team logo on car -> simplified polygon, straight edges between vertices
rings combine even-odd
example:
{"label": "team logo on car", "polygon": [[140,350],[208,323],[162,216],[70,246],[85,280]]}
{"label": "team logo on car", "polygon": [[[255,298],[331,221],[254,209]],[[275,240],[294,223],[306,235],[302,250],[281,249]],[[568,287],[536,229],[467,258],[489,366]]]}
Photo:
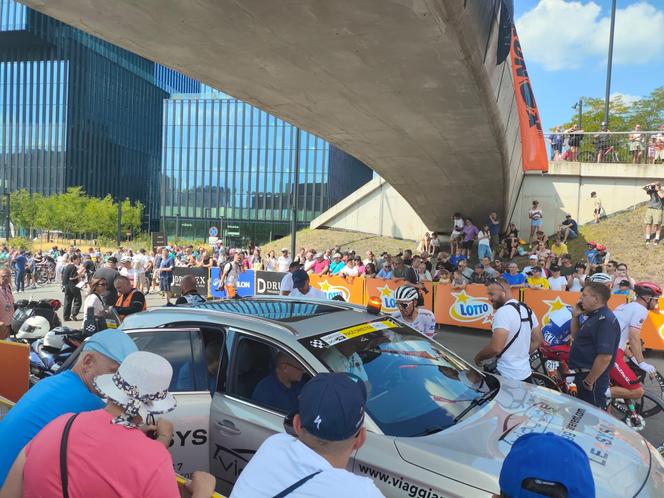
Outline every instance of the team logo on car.
{"label": "team logo on car", "polygon": [[349,301],[350,296],[350,292],[347,288],[329,283],[327,279],[326,279],[321,282],[318,285],[321,291],[325,292],[328,299],[331,299],[337,295],[341,295],[345,301]]}
{"label": "team logo on car", "polygon": [[480,297],[472,296],[463,291],[456,293],[451,293],[455,300],[449,310],[450,316],[456,320],[462,322],[473,322],[481,320],[484,323],[490,323],[493,315],[493,308],[487,297]]}

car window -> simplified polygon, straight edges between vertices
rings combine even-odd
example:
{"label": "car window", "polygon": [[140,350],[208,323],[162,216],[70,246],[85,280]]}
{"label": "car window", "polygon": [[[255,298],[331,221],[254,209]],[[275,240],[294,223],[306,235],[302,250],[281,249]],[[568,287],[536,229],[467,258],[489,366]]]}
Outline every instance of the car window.
{"label": "car window", "polygon": [[217,390],[217,379],[225,335],[224,330],[201,328],[200,332],[194,334],[192,343],[193,347],[194,366],[194,378],[197,391],[209,391],[211,395]]}
{"label": "car window", "polygon": [[173,374],[169,390],[173,392],[196,391],[194,379],[194,366],[191,336],[191,331],[174,331],[162,330],[151,332],[143,332],[130,334],[139,350],[148,351],[160,355],[169,361],[173,369]]}
{"label": "car window", "polygon": [[332,371],[349,374],[353,378],[364,382],[368,391],[367,412],[385,435],[410,437],[434,433],[449,427],[480,403],[473,400],[484,398],[485,394],[494,395],[497,384],[493,377],[486,377],[422,334],[392,319],[382,318],[376,321],[300,339],[301,343],[315,356]]}
{"label": "car window", "polygon": [[251,402],[259,406],[286,414],[294,411],[297,405],[297,398],[302,387],[310,378],[301,362],[287,352],[269,343],[251,337],[240,335],[237,340],[233,355],[233,363],[226,393]]}

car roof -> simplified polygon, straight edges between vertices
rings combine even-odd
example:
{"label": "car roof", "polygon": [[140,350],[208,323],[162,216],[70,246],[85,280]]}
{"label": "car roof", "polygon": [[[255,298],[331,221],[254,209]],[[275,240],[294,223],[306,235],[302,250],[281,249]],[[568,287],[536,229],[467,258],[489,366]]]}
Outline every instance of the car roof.
{"label": "car roof", "polygon": [[187,305],[153,308],[141,313],[129,315],[122,324],[123,330],[153,328],[179,322],[203,322],[241,328],[269,335],[297,336],[298,339],[364,323],[375,320],[377,316],[367,312],[365,307],[338,301],[319,300],[295,298],[284,296],[272,296],[216,300],[193,306]]}

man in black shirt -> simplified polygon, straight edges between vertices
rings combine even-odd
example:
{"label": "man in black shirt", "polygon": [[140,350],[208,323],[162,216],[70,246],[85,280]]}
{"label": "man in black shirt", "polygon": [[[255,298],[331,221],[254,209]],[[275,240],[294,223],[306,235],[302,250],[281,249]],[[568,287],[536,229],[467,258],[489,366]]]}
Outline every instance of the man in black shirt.
{"label": "man in black shirt", "polygon": [[114,284],[115,280],[120,275],[116,268],[118,259],[113,256],[109,257],[106,265],[94,272],[94,278],[104,278],[107,283],[107,290],[102,294],[102,298],[107,306],[114,306],[118,297],[116,288]]}
{"label": "man in black shirt", "polygon": [[80,256],[75,253],[71,256],[69,264],[63,269],[62,278],[64,293],[64,298],[63,317],[65,321],[77,321],[82,302],[81,291],[77,285],[80,281],[81,274],[79,272],[78,265],[80,262]]}

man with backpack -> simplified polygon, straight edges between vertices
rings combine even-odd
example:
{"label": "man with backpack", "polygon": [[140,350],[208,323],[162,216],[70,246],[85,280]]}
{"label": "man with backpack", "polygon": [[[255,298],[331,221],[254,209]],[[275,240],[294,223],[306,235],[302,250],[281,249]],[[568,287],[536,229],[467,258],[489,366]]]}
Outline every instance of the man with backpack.
{"label": "man with backpack", "polygon": [[241,260],[242,262],[242,256],[239,251],[235,251],[232,256],[232,260],[224,263],[222,268],[218,288],[217,286],[217,291],[224,290],[227,298],[234,298],[237,294],[237,282],[242,271]]}
{"label": "man with backpack", "polygon": [[540,327],[536,316],[528,306],[512,297],[510,285],[504,280],[500,278],[494,280],[488,284],[487,288],[489,299],[495,310],[492,325],[492,337],[490,343],[477,353],[475,357],[475,363],[480,366],[484,361],[495,358],[495,365],[487,369],[507,378],[527,382],[531,381],[530,353],[536,349],[543,341]]}

